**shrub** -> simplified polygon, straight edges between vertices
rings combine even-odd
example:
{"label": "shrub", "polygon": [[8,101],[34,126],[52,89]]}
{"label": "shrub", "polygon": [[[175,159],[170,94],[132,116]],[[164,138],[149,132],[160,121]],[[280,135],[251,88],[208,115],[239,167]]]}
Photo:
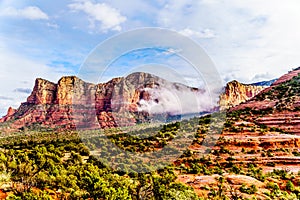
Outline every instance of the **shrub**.
{"label": "shrub", "polygon": [[266,186],[267,189],[275,190],[276,191],[280,189],[277,183],[272,182],[268,182]]}
{"label": "shrub", "polygon": [[289,180],[288,182],[287,180],[286,186],[286,190],[290,191],[294,191],[295,189],[295,187],[293,183]]}
{"label": "shrub", "polygon": [[238,189],[243,193],[250,194],[254,194],[258,191],[256,186],[253,184],[249,187],[248,187],[244,184]]}

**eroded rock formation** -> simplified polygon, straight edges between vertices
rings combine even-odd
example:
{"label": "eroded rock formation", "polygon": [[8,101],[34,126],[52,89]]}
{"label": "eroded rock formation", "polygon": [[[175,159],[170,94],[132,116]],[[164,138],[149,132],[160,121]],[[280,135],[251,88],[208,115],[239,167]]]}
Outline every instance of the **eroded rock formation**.
{"label": "eroded rock formation", "polygon": [[70,129],[81,128],[106,128],[120,126],[128,126],[148,120],[149,113],[139,110],[140,100],[149,101],[159,101],[152,98],[150,93],[148,92],[149,88],[162,88],[165,84],[172,85],[172,88],[180,90],[183,89],[192,92],[198,91],[196,89],[181,85],[169,82],[151,74],[143,73],[134,73],[124,78],[115,78],[106,83],[94,84],[86,82],[74,76],[62,77],[57,84],[38,78],[31,94],[23,104],[16,110],[10,109],[7,115],[2,118],[0,122],[8,122],[10,129],[19,129],[32,126],[40,126],[48,128]]}
{"label": "eroded rock formation", "polygon": [[250,99],[259,93],[264,89],[267,87],[265,86],[258,86],[247,84],[242,84],[235,80],[228,83],[227,84],[225,88],[225,92],[224,93],[220,95],[220,105],[221,105],[220,109],[223,110],[228,108],[233,107]]}

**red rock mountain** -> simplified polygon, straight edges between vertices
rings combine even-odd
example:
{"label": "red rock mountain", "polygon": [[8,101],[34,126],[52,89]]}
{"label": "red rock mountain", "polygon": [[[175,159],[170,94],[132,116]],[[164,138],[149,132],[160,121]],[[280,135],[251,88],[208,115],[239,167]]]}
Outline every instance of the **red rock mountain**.
{"label": "red rock mountain", "polygon": [[[139,109],[141,106],[141,100],[158,103],[159,99],[154,99],[149,92],[151,88],[162,88],[168,85],[177,90],[187,90],[191,92],[199,92],[198,89],[188,87],[181,84],[172,83],[150,74],[142,73],[135,73],[123,78],[116,78],[106,83],[94,84],[85,82],[74,76],[64,77],[59,80],[57,84],[43,79],[36,79],[35,85],[31,94],[23,104],[17,110],[9,108],[7,115],[0,119],[0,131],[13,130],[17,130],[26,127],[38,127],[66,129],[85,128],[103,128],[132,125],[149,120],[149,113]],[[225,92],[220,97],[220,101],[221,109],[240,110],[248,109],[255,110],[262,110],[276,108],[272,114],[261,116],[255,120],[263,124],[277,127],[281,127],[285,126],[285,129],[297,132],[299,131],[295,129],[300,121],[296,112],[278,112],[278,109],[284,105],[289,109],[292,110],[298,107],[298,94],[291,95],[293,98],[281,97],[277,97],[277,89],[298,75],[300,69],[296,69],[281,77],[269,87],[244,84],[234,81],[228,83],[225,88]],[[289,86],[287,89],[286,93],[291,90]],[[286,124],[287,121],[292,123]]]}
{"label": "red rock mountain", "polygon": [[142,121],[148,121],[149,113],[139,109],[141,99],[147,101],[151,100],[157,103],[159,100],[152,98],[149,92],[149,88],[161,88],[165,85],[171,85],[173,90],[187,90],[191,92],[199,91],[197,89],[188,87],[177,83],[172,83],[150,74],[142,73],[135,73],[123,78],[115,78],[106,83],[94,84],[85,82],[74,76],[64,77],[59,80],[57,84],[40,78],[36,79],[34,88],[31,94],[23,104],[16,110],[10,108],[6,116],[1,119],[2,125],[0,130],[7,131],[7,129],[14,130],[22,129],[26,127],[40,127],[57,129],[94,128],[103,128],[132,125]]}
{"label": "red rock mountain", "polygon": [[12,108],[13,107],[9,107],[9,108],[6,115],[2,118],[0,119],[0,123],[3,122],[7,121],[11,119],[13,119],[13,117],[17,110]]}
{"label": "red rock mountain", "polygon": [[250,99],[255,96],[268,86],[258,86],[250,84],[242,84],[235,80],[228,83],[227,84],[225,88],[225,92],[224,93],[220,95],[220,109],[223,110],[236,106]]}

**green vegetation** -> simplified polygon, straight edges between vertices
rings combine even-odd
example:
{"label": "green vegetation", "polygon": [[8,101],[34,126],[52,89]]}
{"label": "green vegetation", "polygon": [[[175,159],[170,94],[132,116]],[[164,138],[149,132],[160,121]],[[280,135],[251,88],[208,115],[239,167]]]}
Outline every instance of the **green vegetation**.
{"label": "green vegetation", "polygon": [[[174,166],[167,166],[162,169],[147,173],[141,174],[134,172],[140,169],[151,169],[148,163],[125,155],[121,152],[129,152],[142,153],[156,151],[167,146],[171,140],[188,141],[187,145],[171,147],[167,147],[162,157],[167,153],[181,155],[180,150],[187,151],[183,155],[189,158],[193,153],[185,150],[193,142],[195,138],[203,139],[209,128],[207,123],[211,121],[209,116],[200,119],[196,118],[154,127],[137,128],[120,130],[121,129],[109,129],[102,131],[63,132],[59,133],[44,131],[34,131],[23,133],[12,134],[1,139],[0,165],[1,173],[0,177],[7,177],[1,180],[1,185],[6,184],[11,185],[7,189],[10,193],[9,199],[49,199],[53,198],[66,199],[199,199],[192,188],[177,182]],[[117,163],[113,168],[107,163]],[[118,155],[123,155],[122,160]],[[92,156],[90,151],[94,152]]]}
{"label": "green vegetation", "polygon": [[[136,200],[145,199],[161,200],[168,199],[248,199],[255,198],[257,194],[276,199],[300,199],[299,174],[294,174],[285,170],[274,170],[268,173],[264,172],[263,167],[276,167],[277,162],[272,160],[278,153],[298,156],[298,149],[265,147],[260,149],[252,138],[240,139],[223,136],[219,137],[220,131],[226,131],[230,134],[254,133],[259,134],[270,131],[280,131],[256,124],[252,122],[248,124],[244,117],[251,110],[247,109],[243,111],[237,111],[228,114],[224,128],[221,119],[210,115],[200,118],[195,118],[167,124],[154,126],[139,126],[130,128],[114,129],[108,129],[100,131],[63,132],[59,133],[46,131],[29,131],[4,136],[0,141],[0,186],[7,185],[4,192],[10,192],[8,199],[132,199]],[[197,196],[193,188],[193,180],[183,184],[178,179],[181,175],[215,177],[217,183],[200,187],[202,192]],[[255,179],[261,182],[264,194],[256,184],[233,184],[227,175],[237,175]],[[153,163],[163,163],[160,169],[152,170]],[[129,153],[145,154],[144,158],[134,157]],[[267,162],[257,159],[257,155],[269,160]],[[152,171],[147,173],[136,173],[142,169]],[[177,155],[170,163],[167,159]],[[177,144],[171,145],[175,139]],[[153,156],[150,152],[157,152]]]}
{"label": "green vegetation", "polygon": [[63,139],[54,134],[45,134],[49,139],[43,139],[39,142],[37,136],[32,136],[33,140],[22,141],[10,139],[4,141],[0,155],[0,159],[1,177],[6,177],[6,180],[2,179],[0,183],[9,183],[14,186],[10,190],[14,193],[8,198],[13,199],[49,199],[53,198],[66,199],[134,199],[163,199],[182,199],[181,197],[188,199],[198,199],[192,189],[179,183],[175,182],[176,176],[172,168],[167,168],[147,174],[140,174],[134,173],[124,174],[124,172],[111,169],[94,158],[76,136],[76,134],[70,133],[69,139]]}
{"label": "green vegetation", "polygon": [[[291,103],[296,101],[295,97],[299,95],[300,91],[300,75],[298,75],[291,79],[274,87],[270,90],[266,92],[260,94],[255,97],[256,99],[261,101],[263,100],[274,99],[278,99],[279,101],[275,107],[276,110],[280,111],[284,110],[299,111],[300,107],[290,107]],[[268,108],[265,112],[269,113],[272,112],[272,108]],[[259,111],[262,112],[264,111]]]}
{"label": "green vegetation", "polygon": [[258,191],[256,186],[252,184],[250,187],[247,187],[246,184],[244,184],[238,189],[243,193],[250,194],[254,194]]}

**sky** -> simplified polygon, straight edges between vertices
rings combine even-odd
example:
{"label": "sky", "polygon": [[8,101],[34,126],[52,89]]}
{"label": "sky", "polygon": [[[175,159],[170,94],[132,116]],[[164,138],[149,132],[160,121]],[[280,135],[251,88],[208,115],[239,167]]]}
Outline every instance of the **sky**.
{"label": "sky", "polygon": [[[62,76],[78,74],[82,65],[97,45],[114,36],[135,29],[147,27],[156,27],[169,29],[189,37],[201,46],[214,63],[224,83],[235,79],[244,83],[250,83],[277,78],[293,68],[300,66],[300,23],[300,1],[296,0],[281,1],[277,0],[247,0],[243,1],[237,0],[182,0],[178,1],[170,0],[129,0],[125,1],[115,0],[63,0],[59,1],[41,0],[0,0],[0,70],[0,115],[4,114],[9,106],[18,107],[20,103],[25,101],[33,87],[35,79],[39,77],[55,82]],[[163,65],[171,65],[177,68],[185,64],[176,57],[156,49],[148,50],[130,52],[113,63],[111,67],[118,67],[116,76],[128,73],[132,66],[142,65],[164,61]],[[190,80],[191,85],[197,85],[197,80]],[[161,58],[162,53],[166,56]]]}

